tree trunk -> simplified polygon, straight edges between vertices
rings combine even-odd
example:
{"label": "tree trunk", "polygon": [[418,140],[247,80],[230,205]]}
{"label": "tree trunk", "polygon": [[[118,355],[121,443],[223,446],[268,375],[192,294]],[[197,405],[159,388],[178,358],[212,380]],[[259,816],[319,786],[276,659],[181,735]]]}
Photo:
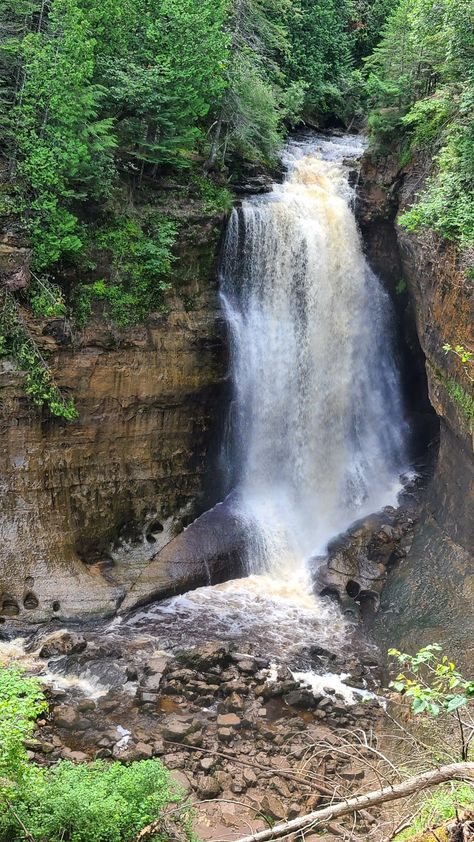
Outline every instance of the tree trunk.
{"label": "tree trunk", "polygon": [[464,762],[451,764],[414,776],[400,783],[359,796],[347,799],[342,802],[325,807],[303,816],[276,825],[269,829],[235,840],[235,842],[268,842],[281,836],[305,829],[312,825],[321,826],[334,819],[387,802],[406,797],[422,790],[450,780],[459,780],[474,779],[474,762]]}
{"label": "tree trunk", "polygon": [[217,119],[212,142],[210,153],[205,165],[205,172],[208,172],[214,169],[217,157],[219,145],[220,136],[222,128],[223,120],[223,107],[221,107],[218,119]]}

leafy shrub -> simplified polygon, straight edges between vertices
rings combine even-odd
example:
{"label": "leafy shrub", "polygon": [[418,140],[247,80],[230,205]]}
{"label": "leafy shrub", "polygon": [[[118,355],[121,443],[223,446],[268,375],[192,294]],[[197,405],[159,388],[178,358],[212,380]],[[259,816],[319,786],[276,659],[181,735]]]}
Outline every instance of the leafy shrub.
{"label": "leafy shrub", "polygon": [[[134,762],[128,766],[102,761],[77,765],[64,761],[49,769],[42,771],[35,781],[35,786],[22,793],[22,797],[15,805],[15,813],[36,840],[43,842],[128,842],[135,838],[140,829],[159,817],[168,806],[175,805],[178,822],[190,839],[189,811],[184,807],[180,808],[181,794],[174,788],[168,772],[158,759]],[[24,838],[19,824],[11,814],[3,814],[0,826],[0,842],[16,842]]]}
{"label": "leafy shrub", "polygon": [[128,216],[119,217],[111,226],[100,228],[93,239],[92,248],[110,255],[111,265],[110,280],[99,279],[89,285],[81,285],[76,297],[75,308],[79,322],[84,323],[91,312],[94,300],[101,303],[104,317],[122,327],[135,324],[143,320],[151,310],[164,308],[164,295],[171,285],[169,279],[174,258],[172,252],[177,233],[176,223],[159,214],[151,213],[144,221]]}
{"label": "leafy shrub", "polygon": [[[52,373],[29,331],[22,317],[17,303],[9,292],[3,290],[0,309],[0,356],[11,356],[25,373],[24,390],[34,405],[38,407],[47,406],[52,414],[65,420],[73,420],[79,417],[73,399],[64,397],[55,381]],[[63,310],[62,297],[50,300],[43,291],[36,298],[33,292],[33,298],[38,308],[46,308],[50,315],[53,308],[56,315]]]}
{"label": "leafy shrub", "polygon": [[31,308],[36,315],[51,318],[60,318],[66,316],[66,306],[61,289],[55,284],[49,282],[47,278],[40,278],[35,276],[28,286],[28,297]]}
{"label": "leafy shrub", "polygon": [[436,718],[443,714],[454,714],[459,730],[462,760],[467,760],[470,744],[474,736],[474,723],[468,724],[468,733],[465,732],[465,722],[460,718],[459,709],[464,708],[464,715],[469,715],[468,705],[474,701],[474,681],[464,678],[453,663],[443,652],[441,645],[435,643],[422,647],[414,656],[391,648],[387,653],[396,659],[402,670],[389,685],[409,702],[413,713],[417,715],[426,714]]}
{"label": "leafy shrub", "polygon": [[35,842],[131,842],[143,827],[163,815],[165,809],[171,807],[167,821],[175,821],[188,839],[192,838],[189,809],[182,803],[182,795],[174,785],[166,768],[157,759],[135,762],[128,766],[101,761],[75,765],[65,760],[46,770],[29,761],[23,741],[32,735],[36,718],[48,708],[38,681],[14,666],[0,669],[0,842],[18,842],[25,839],[25,827]]}
{"label": "leafy shrub", "polygon": [[204,208],[207,213],[217,213],[228,212],[232,206],[232,195],[229,189],[217,184],[209,178],[205,178],[201,176],[194,176],[194,184],[198,191],[200,199],[204,202]]}
{"label": "leafy shrub", "polygon": [[[455,818],[459,807],[471,807],[474,800],[474,787],[465,782],[460,784],[452,784],[448,787],[444,786],[437,789],[435,793],[423,799],[421,806],[409,828],[395,837],[396,842],[401,842],[423,832],[428,828],[435,828],[442,823]],[[429,832],[433,840],[438,837]]]}
{"label": "leafy shrub", "polygon": [[45,710],[47,706],[39,682],[32,678],[25,677],[22,671],[15,667],[2,667],[0,671],[0,801],[5,789],[23,784],[28,775],[28,761],[26,751],[23,744],[24,739],[30,736],[33,730],[35,721],[39,714]]}

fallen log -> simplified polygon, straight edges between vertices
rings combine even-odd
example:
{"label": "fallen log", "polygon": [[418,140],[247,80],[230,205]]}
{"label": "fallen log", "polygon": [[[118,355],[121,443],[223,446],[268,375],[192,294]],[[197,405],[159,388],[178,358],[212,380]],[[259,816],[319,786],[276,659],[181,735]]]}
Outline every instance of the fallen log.
{"label": "fallen log", "polygon": [[282,836],[306,829],[310,826],[326,824],[330,821],[377,805],[406,797],[428,788],[450,780],[474,780],[474,762],[461,762],[442,766],[409,778],[403,782],[386,787],[327,806],[300,817],[280,823],[269,829],[235,840],[234,842],[269,842]]}

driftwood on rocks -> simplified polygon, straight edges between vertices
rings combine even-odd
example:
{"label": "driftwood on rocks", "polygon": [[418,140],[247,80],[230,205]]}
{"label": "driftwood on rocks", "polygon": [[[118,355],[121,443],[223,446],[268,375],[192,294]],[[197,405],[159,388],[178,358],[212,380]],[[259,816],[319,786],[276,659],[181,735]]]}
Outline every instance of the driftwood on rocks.
{"label": "driftwood on rocks", "polygon": [[332,820],[378,805],[406,797],[433,786],[452,780],[474,780],[474,762],[463,762],[445,765],[409,778],[402,782],[333,804],[327,806],[300,817],[280,823],[269,829],[235,840],[235,842],[268,842],[283,836],[317,826],[325,825]]}

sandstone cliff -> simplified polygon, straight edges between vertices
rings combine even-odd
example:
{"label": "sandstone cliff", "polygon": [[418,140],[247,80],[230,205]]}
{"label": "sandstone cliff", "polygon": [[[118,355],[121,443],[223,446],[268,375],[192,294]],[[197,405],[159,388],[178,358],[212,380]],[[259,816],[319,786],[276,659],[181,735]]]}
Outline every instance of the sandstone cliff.
{"label": "sandstone cliff", "polygon": [[[444,241],[430,231],[410,233],[397,224],[397,214],[411,201],[424,180],[423,162],[416,161],[402,170],[395,155],[380,159],[367,154],[362,169],[360,187],[360,217],[370,259],[391,290],[399,315],[401,327],[411,351],[412,400],[418,402],[425,387],[439,422],[439,448],[426,497],[423,516],[418,526],[411,551],[389,581],[383,599],[387,612],[378,620],[378,631],[384,643],[402,643],[414,647],[435,639],[451,644],[469,660],[474,661],[472,642],[472,606],[474,599],[473,557],[474,547],[474,406],[473,383],[459,359],[452,353],[443,352],[444,343],[474,349],[474,285],[454,244]],[[426,386],[419,375],[420,356],[415,348],[420,341]]]}
{"label": "sandstone cliff", "polygon": [[[169,300],[169,315],[152,314],[145,326],[114,331],[98,320],[88,325],[81,335],[71,338],[60,321],[32,325],[39,345],[50,353],[49,360],[60,387],[74,395],[79,413],[78,422],[63,423],[33,409],[22,391],[22,375],[8,358],[1,361],[0,374],[0,474],[1,490],[0,535],[0,617],[24,621],[112,613],[127,587],[138,576],[144,562],[190,520],[218,498],[219,492],[208,485],[206,472],[212,461],[211,447],[223,394],[226,364],[222,322],[218,306],[216,268],[223,218],[188,210],[184,237],[179,244],[177,291]],[[127,552],[119,551],[125,541]]]}

